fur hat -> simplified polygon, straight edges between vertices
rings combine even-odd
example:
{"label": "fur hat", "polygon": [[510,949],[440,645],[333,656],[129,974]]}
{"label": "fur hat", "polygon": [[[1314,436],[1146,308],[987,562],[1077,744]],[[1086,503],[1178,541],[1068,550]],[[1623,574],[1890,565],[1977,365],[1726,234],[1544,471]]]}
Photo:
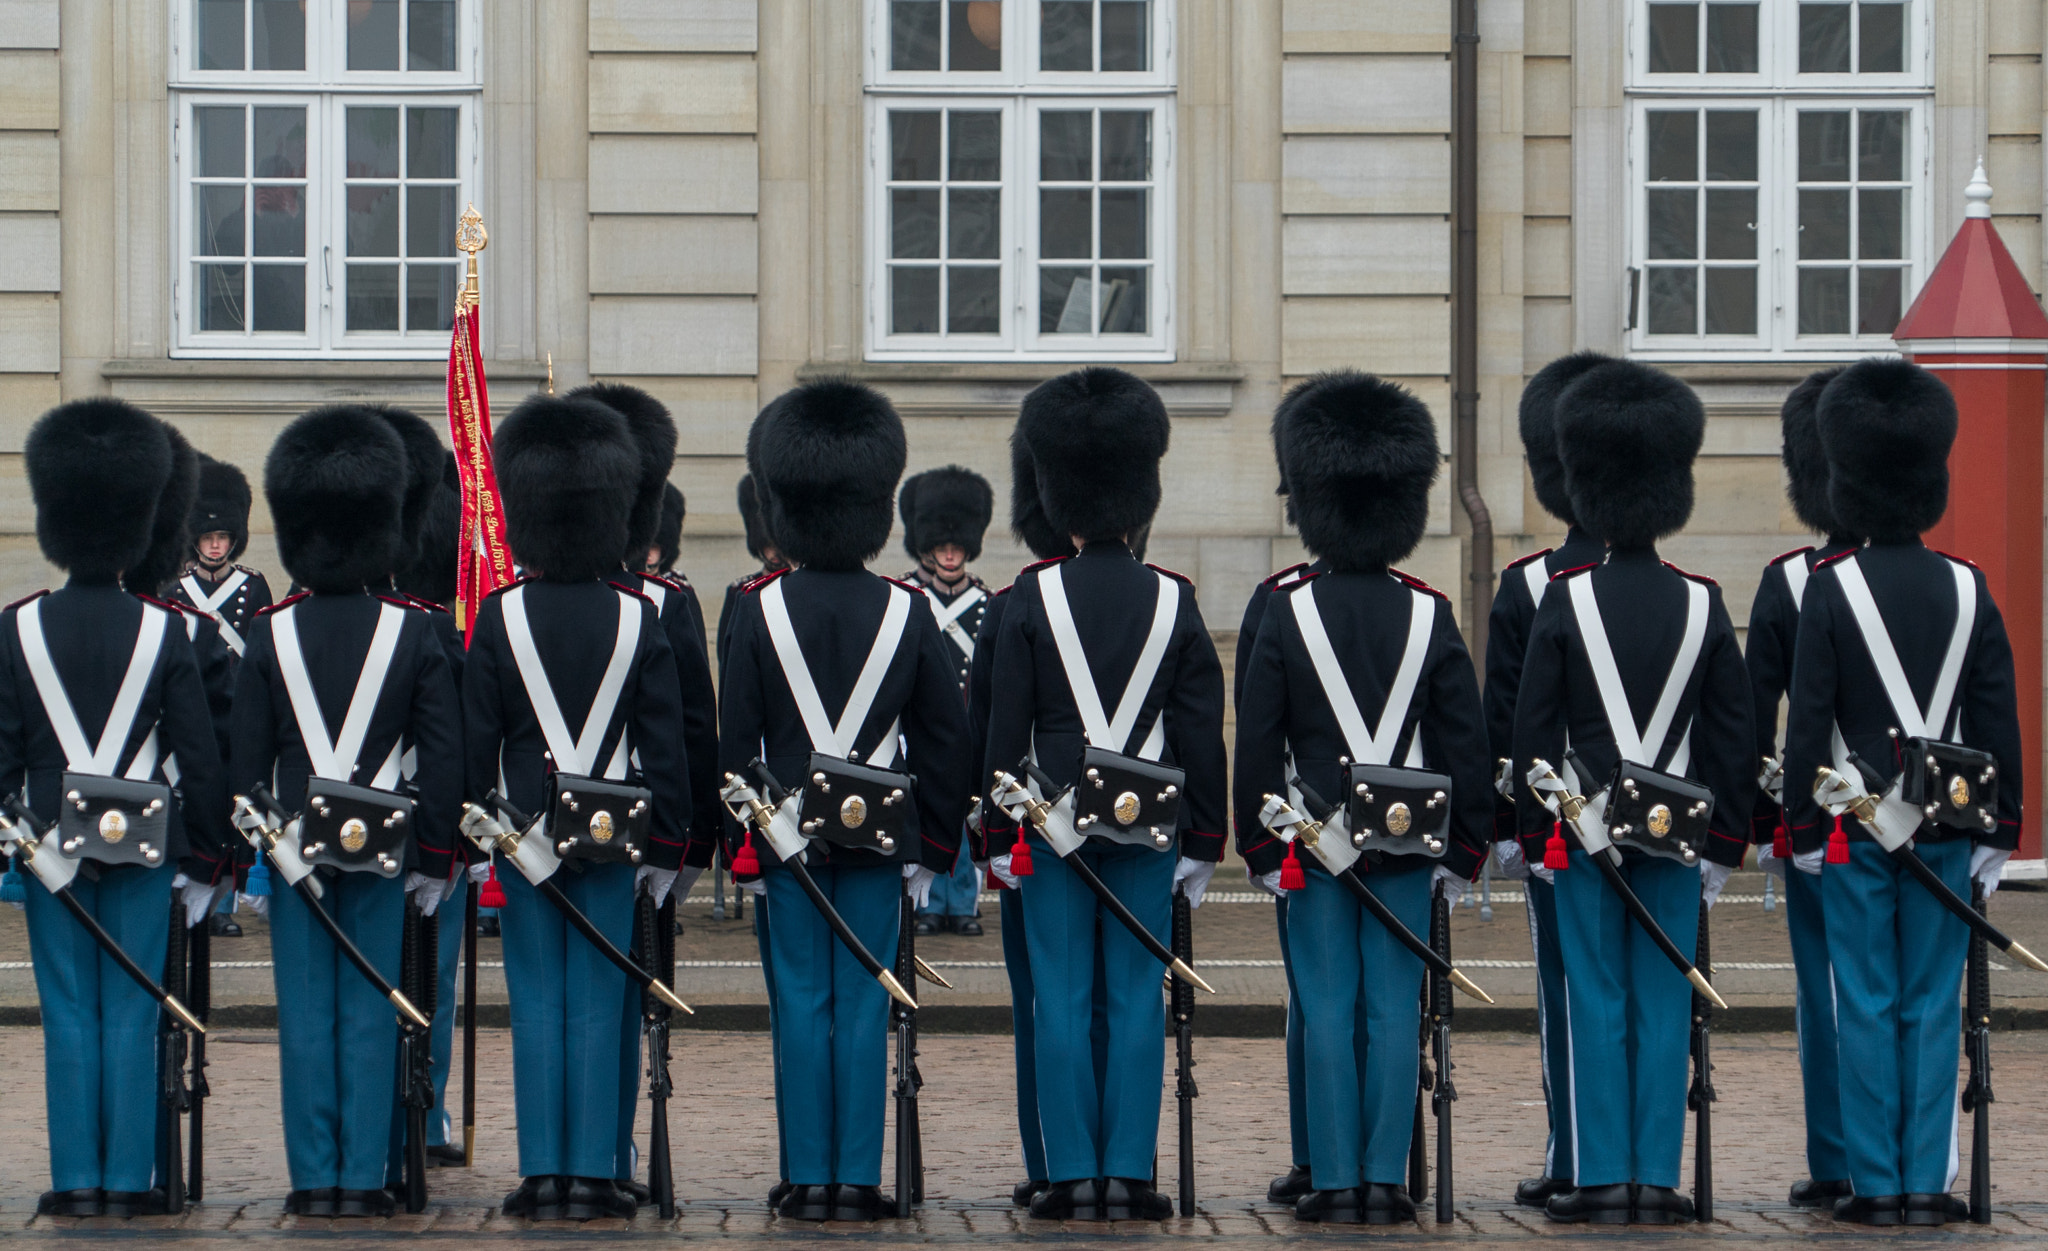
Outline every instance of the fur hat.
{"label": "fur hat", "polygon": [[1809,529],[1824,536],[1843,533],[1829,502],[1829,468],[1817,428],[1816,409],[1821,393],[1832,380],[1842,372],[1842,366],[1816,371],[1792,389],[1781,408],[1782,460],[1787,476],[1787,495],[1796,516]]}
{"label": "fur hat", "polygon": [[736,504],[742,518],[748,552],[755,559],[765,561],[766,548],[776,545],[765,524],[758,492],[752,474],[743,474],[736,487]]}
{"label": "fur hat", "polygon": [[1420,542],[1427,527],[1430,490],[1442,463],[1435,424],[1427,407],[1406,389],[1371,375],[1345,370],[1319,375],[1295,390],[1277,416],[1282,462],[1303,544],[1338,569],[1381,569],[1407,556]]}
{"label": "fur hat", "polygon": [[658,548],[660,553],[656,571],[666,573],[672,570],[679,555],[681,533],[686,514],[686,501],[682,492],[672,483],[664,482],[659,521],[650,547]]}
{"label": "fur hat", "polygon": [[419,549],[413,561],[396,575],[395,584],[405,594],[446,606],[452,606],[457,596],[458,556],[461,504],[459,478],[453,453],[444,450],[441,476],[432,495],[420,533]]}
{"label": "fur hat", "polygon": [[1557,443],[1573,517],[1592,534],[1616,547],[1641,547],[1684,528],[1694,503],[1693,462],[1703,442],[1705,419],[1702,404],[1690,388],[1666,372],[1629,361],[1610,361],[1585,371],[1559,394],[1555,406]]}
{"label": "fur hat", "polygon": [[1029,449],[1022,438],[1021,427],[1013,431],[1011,442],[1011,524],[1013,535],[1040,561],[1072,555],[1074,550],[1068,534],[1056,530],[1047,519],[1038,489],[1036,471]]}
{"label": "fur hat", "polygon": [[353,592],[387,580],[400,563],[404,547],[402,511],[410,484],[407,445],[381,410],[370,406],[342,404],[313,409],[292,422],[277,436],[264,468],[264,491],[272,514],[279,557],[296,584],[316,592]]}
{"label": "fur hat", "polygon": [[143,557],[122,572],[122,586],[132,593],[155,596],[177,577],[191,547],[190,521],[199,491],[200,455],[175,427],[166,422],[163,427],[170,444],[172,468],[158,502],[152,525],[149,546]]}
{"label": "fur hat", "polygon": [[401,548],[396,569],[408,568],[418,559],[427,517],[441,488],[444,461],[450,454],[431,425],[409,410],[387,405],[371,405],[371,409],[384,419],[399,437],[405,449],[407,467],[401,514]]}
{"label": "fur hat", "polygon": [[1038,386],[1024,399],[1017,432],[1030,451],[1047,520],[1057,531],[1089,539],[1123,537],[1150,524],[1162,499],[1159,463],[1169,447],[1170,423],[1164,404],[1152,386],[1122,370],[1092,366],[1057,377]]}
{"label": "fur hat", "polygon": [[1957,406],[1948,386],[1928,370],[1905,361],[1872,358],[1851,365],[1825,387],[1817,404],[1816,423],[1830,469],[1829,498],[1834,517],[1847,532],[1877,541],[1901,541],[1915,538],[1937,524],[1946,511],[1949,485],[1948,456],[1958,429]]}
{"label": "fur hat", "polygon": [[965,548],[968,561],[979,559],[984,536],[993,515],[993,489],[984,477],[961,466],[953,465],[916,474],[903,483],[898,502],[905,529],[904,544],[906,552],[915,560],[949,542]]}
{"label": "fur hat", "polygon": [[116,399],[98,398],[73,401],[49,411],[29,430],[23,449],[25,469],[36,508],[36,535],[43,554],[53,564],[77,577],[93,580],[111,579],[141,560],[149,548],[155,511],[173,471],[172,449],[163,423],[138,407]]}
{"label": "fur hat", "polygon": [[884,549],[893,523],[895,496],[908,453],[901,419],[882,393],[846,378],[826,378],[802,384],[771,401],[755,419],[747,438],[747,462],[760,492],[763,519],[789,563],[823,569],[858,569]]}
{"label": "fur hat", "polygon": [[641,454],[641,469],[632,504],[627,542],[622,550],[628,566],[638,570],[655,541],[661,523],[664,489],[675,463],[678,438],[675,424],[667,407],[645,390],[624,384],[594,383],[567,392],[567,398],[591,398],[617,411],[626,421]]}
{"label": "fur hat", "polygon": [[251,489],[243,471],[233,464],[217,460],[200,452],[197,498],[191,512],[190,533],[194,541],[206,533],[225,532],[232,536],[232,545],[225,560],[236,561],[246,550],[249,538],[248,519],[252,501]]}
{"label": "fur hat", "polygon": [[1581,351],[1554,360],[1537,372],[1525,385],[1519,404],[1519,428],[1530,470],[1533,488],[1541,507],[1568,526],[1578,523],[1565,487],[1564,472],[1559,456],[1556,428],[1556,405],[1561,392],[1581,375],[1594,368],[1612,362],[1614,358],[1592,351]]}
{"label": "fur hat", "polygon": [[626,549],[632,509],[644,459],[624,416],[593,398],[535,394],[524,400],[493,434],[494,465],[505,503],[508,541],[517,560],[534,572],[556,581],[589,581],[619,570]]}

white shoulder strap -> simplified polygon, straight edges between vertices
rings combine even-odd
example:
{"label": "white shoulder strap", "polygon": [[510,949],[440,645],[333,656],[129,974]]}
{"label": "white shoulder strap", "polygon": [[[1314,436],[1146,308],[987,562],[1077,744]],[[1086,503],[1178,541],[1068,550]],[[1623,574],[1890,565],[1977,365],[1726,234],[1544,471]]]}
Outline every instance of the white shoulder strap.
{"label": "white shoulder strap", "polygon": [[[315,776],[339,782],[353,782],[362,749],[402,632],[404,610],[386,603],[380,606],[377,623],[338,737],[331,738],[307,671],[295,624],[296,604],[271,614],[272,635],[280,673]],[[388,789],[397,776],[385,781],[381,767],[375,784]]]}
{"label": "white shoulder strap", "polygon": [[134,649],[96,747],[90,746],[50,655],[40,621],[41,600],[37,598],[17,611],[17,629],[24,655],[41,702],[71,771],[114,777],[124,747],[136,722],[141,700],[159,655],[166,626],[166,613],[144,604]]}
{"label": "white shoulder strap", "polygon": [[665,601],[669,591],[668,587],[658,579],[642,577],[637,579],[639,584],[638,588],[652,603],[658,616],[665,606]]}
{"label": "white shoulder strap", "polygon": [[1814,553],[1809,551],[1801,553],[1796,557],[1781,562],[1780,567],[1783,571],[1795,610],[1803,609],[1803,596],[1811,574],[1811,561]]}
{"label": "white shoulder strap", "polygon": [[1957,594],[1957,619],[1932,695],[1924,713],[1917,705],[1908,680],[1855,555],[1832,565],[1902,731],[1908,737],[1943,738],[1950,719],[1950,712],[1976,614],[1975,580],[1963,565],[1950,561]]}
{"label": "white shoulder strap", "polygon": [[[1703,646],[1709,599],[1705,586],[1686,578],[1688,595],[1687,620],[1679,648],[1650,721],[1639,736],[1589,576],[1570,581],[1570,594],[1602,704],[1620,755],[1631,762],[1654,767]],[[1678,748],[1689,758],[1689,727]]]}
{"label": "white shoulder strap", "polygon": [[1533,605],[1539,608],[1546,592],[1549,582],[1546,554],[1536,557],[1523,567],[1523,574]]}
{"label": "white shoulder strap", "polygon": [[196,608],[215,619],[223,639],[236,656],[242,656],[245,650],[245,639],[226,620],[220,608],[249,578],[248,572],[237,568],[211,596],[202,592],[196,576],[188,572],[181,580],[181,584]]}
{"label": "white shoulder strap", "polygon": [[[558,771],[590,777],[597,769],[597,755],[615,714],[637,646],[641,619],[641,601],[634,595],[618,591],[619,613],[613,653],[603,674],[579,736],[572,737],[539,657],[523,602],[526,586],[518,585],[503,595],[503,611],[509,643],[528,699]],[[606,777],[624,777],[625,735],[622,730],[619,748],[606,770]]]}
{"label": "white shoulder strap", "polygon": [[1412,591],[1411,613],[1404,652],[1380,716],[1377,732],[1369,731],[1314,601],[1316,587],[1313,583],[1289,598],[1319,681],[1344,734],[1353,762],[1374,765],[1389,765],[1411,707],[1434,626],[1435,610],[1432,598],[1419,591]]}
{"label": "white shoulder strap", "polygon": [[950,604],[942,604],[933,589],[927,586],[919,588],[929,600],[936,619],[941,629],[968,660],[975,655],[976,640],[960,623],[960,618],[987,597],[980,587],[971,586]]}
{"label": "white shoulder strap", "polygon": [[[1042,572],[1039,581],[1055,643],[1088,740],[1093,745],[1113,752],[1126,752],[1139,715],[1164,660],[1178,612],[1179,582],[1157,573],[1159,588],[1149,633],[1112,719],[1106,715],[1065,594],[1059,564]],[[1138,755],[1155,760],[1164,748],[1163,726],[1157,718]]]}
{"label": "white shoulder strap", "polygon": [[[777,657],[814,750],[851,760],[859,738],[906,629],[911,603],[909,592],[887,582],[888,600],[875,640],[836,723],[828,716],[798,641],[787,608],[782,579],[777,579],[762,590],[763,614]],[[889,768],[895,758],[898,734],[893,723],[867,761],[878,768]]]}

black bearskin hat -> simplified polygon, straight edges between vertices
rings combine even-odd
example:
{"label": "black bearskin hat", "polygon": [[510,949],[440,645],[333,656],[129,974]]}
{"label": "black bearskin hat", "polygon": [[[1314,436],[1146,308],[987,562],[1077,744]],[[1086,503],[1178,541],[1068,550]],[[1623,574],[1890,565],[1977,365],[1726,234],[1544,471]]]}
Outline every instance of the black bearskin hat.
{"label": "black bearskin hat", "polygon": [[380,409],[362,405],[336,405],[313,409],[286,426],[272,446],[264,471],[264,491],[272,514],[279,558],[298,586],[317,592],[349,592],[385,582],[401,562],[404,545],[402,514],[409,482],[406,444]]}
{"label": "black bearskin hat", "polygon": [[880,392],[846,378],[826,378],[802,384],[771,401],[755,419],[747,439],[747,461],[760,493],[763,519],[777,546],[789,563],[823,569],[858,569],[884,549],[893,523],[895,496],[907,456],[905,433],[898,413]]}
{"label": "black bearskin hat", "polygon": [[246,549],[249,540],[248,519],[252,501],[251,487],[241,469],[232,464],[214,459],[202,452],[199,456],[198,494],[190,517],[190,534],[194,540],[207,533],[227,532],[234,541],[226,558],[229,562],[237,561]]}
{"label": "black bearskin hat", "polygon": [[1948,386],[1923,367],[1901,360],[1872,358],[1850,365],[1824,389],[1815,415],[1820,438],[1830,466],[1829,498],[1835,519],[1847,532],[1877,541],[1902,541],[1915,538],[1938,523],[1946,510],[1949,485],[1948,456],[1958,429],[1957,406]]}
{"label": "black bearskin hat", "polygon": [[1368,374],[1347,370],[1319,375],[1295,390],[1277,415],[1283,471],[1291,489],[1297,527],[1304,545],[1339,570],[1381,569],[1407,556],[1420,542],[1427,528],[1430,490],[1442,463],[1434,420],[1426,406],[1406,389]]}
{"label": "black bearskin hat", "polygon": [[993,516],[993,489],[984,477],[961,466],[953,465],[916,474],[904,482],[897,502],[905,528],[904,547],[914,560],[944,544],[957,544],[966,550],[968,561],[979,559],[983,538]]}
{"label": "black bearskin hat", "polygon": [[36,508],[36,535],[43,555],[76,578],[108,581],[140,561],[149,549],[154,514],[173,470],[173,452],[163,423],[134,405],[116,399],[96,398],[65,403],[45,414],[29,431],[23,449],[25,469]]}
{"label": "black bearskin hat", "polygon": [[1056,530],[1047,520],[1037,483],[1036,470],[1028,447],[1023,439],[1020,424],[1011,437],[1011,525],[1014,536],[1039,560],[1054,559],[1074,554],[1069,534]]}
{"label": "black bearskin hat", "polygon": [[452,608],[457,595],[458,560],[461,504],[459,478],[453,453],[444,451],[441,475],[431,499],[420,534],[419,550],[411,564],[398,572],[394,583],[402,593]]}
{"label": "black bearskin hat", "polygon": [[1168,449],[1170,424],[1164,404],[1152,386],[1120,369],[1090,366],[1040,384],[1024,399],[1017,432],[1031,454],[1047,521],[1059,532],[1089,539],[1121,538],[1150,524],[1162,500],[1159,464]]}
{"label": "black bearskin hat", "polygon": [[1519,404],[1519,428],[1529,465],[1533,488],[1540,506],[1569,526],[1577,522],[1565,485],[1565,475],[1559,456],[1556,429],[1556,405],[1562,391],[1581,375],[1594,368],[1612,362],[1614,358],[1592,351],[1581,351],[1554,360],[1537,372],[1525,385]]}
{"label": "black bearskin hat", "polygon": [[686,514],[685,495],[672,483],[665,482],[662,494],[660,517],[651,547],[658,548],[660,554],[655,571],[664,573],[671,572],[679,555],[681,533]]}
{"label": "black bearskin hat", "polygon": [[401,544],[396,569],[408,568],[418,559],[427,518],[441,489],[444,461],[450,454],[431,425],[409,410],[388,405],[372,405],[372,409],[388,423],[404,445],[407,466],[401,514]]}
{"label": "black bearskin hat", "polygon": [[529,395],[496,430],[493,441],[494,466],[504,499],[509,543],[515,558],[530,571],[556,581],[590,581],[617,571],[626,548],[632,508],[641,475],[642,455],[624,416],[593,398]]}
{"label": "black bearskin hat", "polygon": [[1830,471],[1817,428],[1816,408],[1822,391],[1842,370],[1842,366],[1816,371],[1792,389],[1781,408],[1782,462],[1787,474],[1787,495],[1796,516],[1809,529],[1825,536],[1843,533],[1828,498]]}
{"label": "black bearskin hat", "polygon": [[1573,515],[1581,526],[1616,548],[1639,548],[1684,528],[1694,504],[1693,462],[1702,444],[1705,424],[1704,410],[1693,390],[1666,372],[1630,361],[1611,361],[1584,372],[1560,393],[1555,405],[1557,443]]}
{"label": "black bearskin hat", "polygon": [[776,544],[765,525],[758,493],[752,474],[748,472],[738,481],[736,492],[736,504],[742,518],[747,549],[753,558],[765,561],[765,549]]}
{"label": "black bearskin hat", "polygon": [[166,421],[163,428],[170,444],[172,468],[157,505],[148,549],[141,558],[122,573],[122,586],[132,593],[156,596],[180,573],[193,539],[188,525],[199,493],[200,455],[176,428]]}
{"label": "black bearskin hat", "polygon": [[660,526],[665,486],[674,467],[678,438],[675,424],[667,407],[645,390],[624,384],[596,383],[570,390],[567,398],[589,398],[610,407],[624,418],[641,454],[641,466],[630,513],[628,537],[623,552],[628,567],[639,570]]}

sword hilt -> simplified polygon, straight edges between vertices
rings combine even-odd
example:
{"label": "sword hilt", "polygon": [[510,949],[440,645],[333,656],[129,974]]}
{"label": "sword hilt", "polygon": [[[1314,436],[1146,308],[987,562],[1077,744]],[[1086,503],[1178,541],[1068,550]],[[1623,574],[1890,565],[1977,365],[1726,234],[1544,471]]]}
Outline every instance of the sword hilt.
{"label": "sword hilt", "polygon": [[[1846,800],[1840,800],[1848,812],[1864,823],[1871,824],[1875,822],[1878,809],[1877,799],[1867,791]],[[1823,765],[1818,767],[1814,788],[1816,799],[1821,791],[1838,782],[1845,791],[1850,783],[1829,766]]]}
{"label": "sword hilt", "polygon": [[1317,847],[1323,827],[1321,823],[1294,808],[1288,801],[1277,795],[1269,793],[1263,797],[1266,804],[1279,804],[1275,816],[1291,815],[1296,819],[1291,823],[1296,831],[1296,836],[1306,847],[1313,849]]}
{"label": "sword hilt", "polygon": [[1035,827],[1043,831],[1046,827],[1051,814],[1050,806],[1038,799],[1013,775],[1006,771],[999,770],[994,773],[994,780],[1001,789],[997,797],[998,806],[1004,806],[1004,800],[1014,795]]}
{"label": "sword hilt", "polygon": [[[1573,793],[1565,786],[1553,767],[1545,763],[1541,780],[1553,780],[1558,782],[1558,787],[1554,792],[1559,813],[1566,820],[1576,823],[1584,811],[1585,801],[1583,797]],[[1530,789],[1540,803],[1544,798],[1544,794],[1532,783]]]}

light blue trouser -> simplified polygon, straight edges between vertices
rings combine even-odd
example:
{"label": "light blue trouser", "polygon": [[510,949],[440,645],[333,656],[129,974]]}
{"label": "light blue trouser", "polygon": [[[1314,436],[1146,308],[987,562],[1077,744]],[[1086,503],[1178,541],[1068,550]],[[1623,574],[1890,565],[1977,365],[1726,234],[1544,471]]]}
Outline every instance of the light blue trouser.
{"label": "light blue trouser", "polygon": [[[1635,921],[1599,871],[1574,846],[1568,869],[1557,872],[1555,883],[1559,941],[1565,965],[1576,1183],[1587,1188],[1626,1182],[1676,1188],[1684,1143],[1689,1067],[1690,984]],[[1702,875],[1697,867],[1631,852],[1619,871],[1680,951],[1691,960],[1697,940]]]}
{"label": "light blue trouser", "polygon": [[927,905],[917,909],[919,916],[978,917],[978,896],[983,876],[974,866],[966,843],[963,839],[953,870],[934,881]]}
{"label": "light blue trouser", "polygon": [[[399,1028],[393,1008],[339,949],[295,890],[284,888],[273,892],[270,915],[279,1026],[280,1095],[291,1189],[380,1189],[386,1183],[397,1096]],[[393,985],[399,984],[405,899],[403,880],[370,873],[320,874],[324,909]]]}
{"label": "light blue trouser", "polygon": [[[775,1106],[778,1156],[778,1180],[789,1180],[789,1168],[786,1125],[784,1119],[782,1047],[780,1035],[776,1030],[775,990],[776,982],[769,947],[769,901],[766,893],[751,897],[754,910],[754,929],[760,954],[768,1003],[772,1074]],[[812,906],[806,898],[804,907]]]}
{"label": "light blue trouser", "polygon": [[[1855,1059],[1840,1068],[1840,1099],[1849,1175],[1857,1194],[1872,1196],[1947,1192],[1955,1175],[1957,1076],[1960,1053],[1959,991],[1967,953],[1968,929],[1872,841],[1851,841],[1848,865],[1826,864],[1822,879],[1830,953],[1837,996],[1840,1052]],[[1920,857],[1960,896],[1969,897],[1970,842],[1918,843]]]}
{"label": "light blue trouser", "polygon": [[1794,870],[1786,874],[1784,893],[1790,946],[1795,968],[1795,1006],[1802,1080],[1808,1166],[1811,1177],[1826,1181],[1848,1180],[1849,1170],[1843,1132],[1834,977],[1828,949],[1822,878]]}
{"label": "light blue trouser", "polygon": [[[507,982],[510,990],[520,1174],[524,1177],[555,1175],[590,1178],[614,1178],[617,1146],[621,1005],[627,980],[524,876],[515,871],[499,874],[507,898],[502,923]],[[628,864],[588,864],[581,875],[565,866],[552,879],[614,945],[625,951],[630,941],[635,868]]]}
{"label": "light blue trouser", "polygon": [[[785,1110],[802,1119],[783,1133],[789,1181],[798,1185],[879,1185],[886,1110],[888,997],[877,981],[856,962],[789,872],[770,869],[766,877],[775,917],[769,936],[773,1028],[777,1037]],[[896,864],[856,867],[817,866],[810,871],[820,889],[872,954],[886,966],[893,965],[898,947],[903,878]]]}
{"label": "light blue trouser", "polygon": [[1575,1177],[1569,1071],[1570,1042],[1566,1007],[1564,963],[1558,937],[1555,887],[1532,874],[1524,883],[1533,952],[1538,972],[1538,1012],[1540,1063],[1549,1125],[1544,1171],[1544,1176],[1569,1181]]}
{"label": "light blue trouser", "polygon": [[[59,1191],[101,1188],[132,1193],[149,1190],[154,1170],[158,1105],[155,1043],[160,1012],[155,1002],[112,961],[67,909],[30,874],[23,873],[30,944],[44,1032],[45,1096],[49,1130],[52,1188]],[[142,969],[156,973],[164,967],[169,937],[172,868],[103,867],[98,883],[75,877],[72,893]]]}
{"label": "light blue trouser", "polygon": [[[1289,938],[1304,1017],[1304,1074],[1314,1094],[1307,1107],[1312,1183],[1317,1190],[1345,1190],[1369,1183],[1402,1184],[1406,1179],[1418,1085],[1421,963],[1318,863],[1305,865],[1306,889],[1288,898]],[[1398,857],[1365,875],[1373,892],[1415,933],[1428,935],[1434,860]]]}
{"label": "light blue trouser", "polygon": [[467,892],[472,888],[466,871],[458,867],[448,895],[442,900],[435,914],[438,924],[436,1010],[433,1019],[430,1047],[431,1071],[435,1105],[428,1117],[428,1145],[448,1145],[454,1137],[452,1115],[445,1099],[452,1065],[453,1033],[456,1018],[455,987],[463,950]]}
{"label": "light blue trouser", "polygon": [[1045,1149],[1038,1113],[1034,1029],[1034,986],[1030,968],[1021,894],[1017,890],[1005,889],[998,892],[1004,961],[1011,989],[1017,1120],[1027,1178],[1037,1181],[1047,1181]]}
{"label": "light blue trouser", "polygon": [[[1115,919],[1102,915],[1099,900],[1049,847],[1035,836],[1031,840],[1036,873],[1021,880],[1029,957],[1034,984],[1037,1093],[1050,1182],[1102,1177],[1148,1180],[1153,1175],[1162,1092],[1165,1016],[1161,964]],[[1091,840],[1077,852],[1152,934],[1164,940],[1170,933],[1174,853]],[[1107,1068],[1099,1077],[1091,1031],[1099,977],[1106,992]]]}
{"label": "light blue trouser", "polygon": [[1275,900],[1279,945],[1287,987],[1287,1008],[1285,1020],[1285,1058],[1289,1114],[1291,1161],[1295,1167],[1307,1167],[1310,1162],[1310,1141],[1307,1121],[1303,1013],[1292,957],[1289,936],[1289,906],[1287,897],[1283,896]]}

